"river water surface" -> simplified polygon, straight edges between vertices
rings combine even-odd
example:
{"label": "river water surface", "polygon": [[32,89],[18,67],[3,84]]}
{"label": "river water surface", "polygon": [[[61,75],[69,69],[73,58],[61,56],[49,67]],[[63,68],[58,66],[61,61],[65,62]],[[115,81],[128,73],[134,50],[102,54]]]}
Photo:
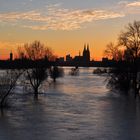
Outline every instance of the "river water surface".
{"label": "river water surface", "polygon": [[[14,96],[11,102],[11,107],[3,111],[0,116],[0,140],[140,140],[140,106],[138,101],[132,100],[128,97],[120,96],[117,93],[113,92],[106,88],[106,76],[100,76],[92,74],[93,68],[80,68],[80,72],[79,76],[72,76],[68,75],[70,68],[65,68],[65,77],[57,79],[56,84],[51,84],[47,89],[44,94],[39,95],[38,101],[33,100],[33,95],[21,95],[22,92]],[[18,87],[17,91],[21,89]]]}

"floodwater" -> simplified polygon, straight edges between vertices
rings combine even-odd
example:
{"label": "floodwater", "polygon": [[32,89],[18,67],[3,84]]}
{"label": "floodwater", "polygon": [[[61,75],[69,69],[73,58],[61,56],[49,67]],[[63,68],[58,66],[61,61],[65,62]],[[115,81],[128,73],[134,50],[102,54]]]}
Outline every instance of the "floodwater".
{"label": "floodwater", "polygon": [[106,76],[100,76],[92,74],[93,68],[80,68],[80,72],[79,76],[72,76],[68,75],[70,68],[65,68],[65,77],[57,79],[56,84],[52,84],[48,87],[44,94],[39,95],[38,101],[34,101],[33,95],[29,94],[24,95],[20,92],[20,87],[17,88],[18,94],[13,96],[13,100],[10,101],[11,107],[1,112],[0,117],[0,140],[140,140],[140,108],[139,101],[131,99],[128,97],[120,96],[115,92],[110,91],[106,87]]}

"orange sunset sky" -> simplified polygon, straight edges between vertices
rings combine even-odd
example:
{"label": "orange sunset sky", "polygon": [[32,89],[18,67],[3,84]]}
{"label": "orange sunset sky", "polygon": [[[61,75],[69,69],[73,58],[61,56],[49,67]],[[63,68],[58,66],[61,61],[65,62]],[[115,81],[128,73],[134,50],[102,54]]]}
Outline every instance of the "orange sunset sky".
{"label": "orange sunset sky", "polygon": [[9,57],[10,50],[15,53],[18,46],[22,45],[24,43],[31,42],[35,40],[39,40],[43,43],[52,48],[54,52],[57,56],[64,56],[70,54],[73,56],[78,55],[80,50],[82,52],[85,43],[89,43],[91,54],[91,59],[99,60],[102,58],[105,47],[110,41],[115,42],[117,41],[117,38],[120,32],[129,22],[133,22],[135,20],[140,20],[140,0],[125,0],[127,1],[119,0],[58,0],[54,0],[50,1],[46,0],[1,0],[0,3],[0,59],[5,59]]}

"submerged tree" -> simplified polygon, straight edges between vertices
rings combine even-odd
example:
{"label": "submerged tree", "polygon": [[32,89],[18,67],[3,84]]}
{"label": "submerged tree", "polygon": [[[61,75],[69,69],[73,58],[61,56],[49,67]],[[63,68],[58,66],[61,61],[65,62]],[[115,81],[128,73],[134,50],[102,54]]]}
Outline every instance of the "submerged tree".
{"label": "submerged tree", "polygon": [[50,68],[50,75],[54,82],[56,82],[56,78],[61,77],[64,75],[64,72],[62,68],[58,68],[57,66],[54,66]]}
{"label": "submerged tree", "polygon": [[19,78],[23,73],[23,71],[21,70],[8,70],[1,75],[0,76],[0,106],[1,108],[7,105],[7,101],[9,96],[12,95],[13,92],[12,92],[16,85],[17,81]]}
{"label": "submerged tree", "polygon": [[51,49],[45,46],[44,44],[40,43],[40,41],[34,41],[33,43],[29,44],[25,44],[24,47],[24,54],[26,57],[26,59],[30,60],[32,63],[32,67],[28,68],[27,67],[26,73],[26,77],[34,91],[35,98],[36,97],[37,97],[39,92],[39,88],[43,83],[46,79],[48,75],[47,70],[47,69],[49,66],[49,61],[54,58],[54,56]]}
{"label": "submerged tree", "polygon": [[135,97],[138,94],[139,86],[140,83],[137,83],[137,78],[139,70],[139,66],[140,50],[140,21],[134,21],[133,23],[129,23],[124,32],[123,30],[119,36],[119,45],[121,45],[125,47],[125,51],[124,56],[125,61],[129,62],[129,66],[131,67],[129,67],[131,74],[132,72],[132,77],[135,93]]}
{"label": "submerged tree", "polygon": [[130,89],[130,83],[131,79],[130,81],[130,76],[128,72],[127,68],[124,68],[123,65],[119,65],[121,66],[116,66],[115,68],[111,68],[110,72],[109,73],[109,77],[107,78],[108,82],[107,86],[112,90],[112,89],[123,91],[123,93],[128,94],[128,90]]}
{"label": "submerged tree", "polygon": [[39,67],[37,68],[33,68],[29,70],[27,70],[27,74],[26,77],[28,81],[29,79],[30,84],[32,87],[33,88],[35,97],[39,96],[38,95],[38,92],[39,88],[44,81],[45,81],[48,76],[47,71],[47,69],[43,67]]}
{"label": "submerged tree", "polygon": [[[115,69],[111,70],[110,74],[111,76],[109,80],[109,83],[111,87],[115,87],[118,89],[124,89],[128,90],[130,87],[131,82],[135,91],[135,98],[138,93],[139,93],[140,83],[137,82],[139,69],[140,57],[140,22],[138,21],[134,21],[134,23],[129,23],[128,26],[126,26],[125,30],[120,33],[118,40],[118,46],[124,47],[123,48],[122,59],[123,61],[117,63]],[[112,47],[108,47],[109,50],[113,50],[112,57],[114,53],[116,53],[115,56],[119,56],[119,51],[116,51],[116,47],[114,50],[112,44],[109,45]]]}

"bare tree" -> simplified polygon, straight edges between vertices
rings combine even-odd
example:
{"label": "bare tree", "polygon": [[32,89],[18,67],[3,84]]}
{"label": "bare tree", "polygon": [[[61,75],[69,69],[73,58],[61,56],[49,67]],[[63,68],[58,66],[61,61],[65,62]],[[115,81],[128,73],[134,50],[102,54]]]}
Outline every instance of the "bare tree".
{"label": "bare tree", "polygon": [[118,61],[118,60],[122,60],[123,58],[123,51],[119,49],[119,46],[114,44],[115,43],[110,42],[110,43],[106,45],[106,49],[104,50],[104,54],[105,56],[110,58],[111,59]]}
{"label": "bare tree", "polygon": [[47,69],[43,67],[37,68],[38,67],[34,68],[33,68],[29,70],[27,70],[27,77],[26,77],[29,81],[34,91],[35,97],[39,96],[38,95],[38,90],[41,85],[46,79],[48,77],[47,70]]}
{"label": "bare tree", "polygon": [[125,47],[126,49],[127,56],[133,60],[130,61],[135,61],[140,55],[140,21],[134,21],[134,23],[129,23],[127,27],[126,27],[124,32],[123,30],[119,36],[119,45],[121,45]]}
{"label": "bare tree", "polygon": [[22,60],[26,58],[24,50],[25,49],[21,46],[20,45],[17,49],[17,57],[18,59],[22,59]]}
{"label": "bare tree", "polygon": [[[124,62],[116,66],[116,68],[113,72],[112,76],[110,80],[110,83],[112,83],[116,86],[125,87],[125,89],[129,89],[129,84],[132,83],[135,93],[135,97],[139,94],[140,84],[140,83],[137,82],[138,80],[139,65],[140,51],[140,21],[134,21],[133,23],[129,23],[125,28],[125,30],[120,33],[118,40],[118,45],[116,46],[120,47],[120,46],[124,48],[124,52],[122,54]],[[113,57],[118,57],[118,51],[116,47],[111,43],[107,46],[106,54],[109,54]]]}
{"label": "bare tree", "polygon": [[6,70],[8,71],[4,71],[2,75],[0,75],[0,106],[1,108],[5,106],[7,102],[6,102],[8,98],[12,93],[12,90],[15,88],[16,84],[17,81],[22,74],[24,72],[21,70]]}
{"label": "bare tree", "polygon": [[[125,60],[131,62],[130,65],[131,63],[131,68],[129,69],[132,69],[133,75],[133,81],[135,92],[135,96],[137,95],[139,91],[138,92],[139,88],[137,88],[138,84],[137,82],[138,68],[138,59],[140,56],[140,21],[134,21],[133,23],[129,23],[128,26],[126,26],[125,30],[121,32],[121,34],[119,36],[119,45],[121,45],[125,47]],[[140,88],[140,85],[139,86]]]}
{"label": "bare tree", "polygon": [[48,75],[47,72],[47,67],[48,69],[47,65],[43,65],[50,62],[48,61],[55,57],[54,56],[52,50],[44,45],[45,44],[40,43],[40,41],[34,41],[33,43],[29,44],[28,43],[24,45],[24,53],[27,59],[31,60],[34,64],[31,68],[26,70],[26,75],[27,81],[28,79],[32,88],[33,88],[35,97],[37,97],[39,92],[39,88],[43,83],[46,79]]}
{"label": "bare tree", "polygon": [[56,56],[55,54],[54,56],[53,50],[49,47],[48,46],[45,50],[45,57],[50,61],[55,61],[57,57]]}
{"label": "bare tree", "polygon": [[36,40],[37,41],[35,41],[32,43],[28,43],[24,44],[24,48],[23,49],[25,56],[29,59],[34,61],[43,59],[47,58],[50,62],[51,61],[55,59],[55,57],[53,53],[52,49],[46,46],[42,43],[41,42]]}

